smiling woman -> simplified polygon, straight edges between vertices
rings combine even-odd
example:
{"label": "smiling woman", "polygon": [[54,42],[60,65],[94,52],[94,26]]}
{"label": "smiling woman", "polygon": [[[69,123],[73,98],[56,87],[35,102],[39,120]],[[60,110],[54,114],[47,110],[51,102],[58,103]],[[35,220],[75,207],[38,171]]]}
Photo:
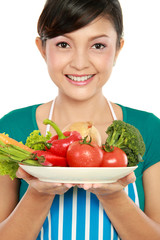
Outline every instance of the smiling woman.
{"label": "smiling woman", "polygon": [[[133,104],[137,101],[140,82],[134,63],[131,68],[129,74],[135,72],[136,76],[131,83],[131,75],[127,80],[129,91],[125,89],[121,69],[117,68],[118,74],[111,91],[104,93],[104,86],[111,77],[112,70],[124,46],[123,31],[123,20],[121,7],[118,0],[47,0],[38,22],[38,31],[39,35],[36,39],[36,44],[47,67],[50,78],[58,90],[56,95],[53,87],[47,86],[47,77],[41,76],[43,68],[35,66],[40,74],[37,80],[36,88],[32,86],[34,75],[27,78],[29,61],[25,63],[25,50],[29,43],[25,44],[26,38],[22,39],[17,47],[13,44],[15,33],[9,36],[1,46],[6,45],[15,51],[14,58],[19,50],[22,54],[21,62],[24,70],[21,77],[22,86],[30,84],[28,78],[32,81],[26,96],[28,103],[32,95],[42,102],[42,95],[51,90],[52,100],[42,104],[37,104],[11,111],[0,119],[0,133],[4,132],[18,141],[25,143],[28,136],[34,130],[39,130],[44,136],[50,129],[43,124],[43,120],[48,118],[54,122],[62,129],[73,123],[82,122],[92,122],[98,131],[103,145],[106,140],[106,130],[114,120],[120,120],[136,127],[144,139],[146,150],[143,161],[139,163],[135,171],[120,179],[115,179],[115,183],[97,183],[93,182],[81,184],[76,182],[44,182],[27,173],[20,166],[17,172],[17,178],[12,182],[8,176],[0,176],[0,235],[3,240],[13,239],[36,240],[105,240],[117,240],[121,239],[129,240],[142,239],[140,240],[160,239],[160,192],[156,190],[160,188],[160,119],[151,113],[124,106],[120,104],[111,103],[108,99],[110,95],[116,92],[116,96],[124,98],[128,105],[134,93]],[[6,56],[7,69],[6,74],[11,71],[13,60],[11,54]],[[137,62],[139,57],[139,51],[135,48]],[[134,36],[134,44],[130,45],[135,47],[135,41],[139,38]],[[97,158],[97,162],[101,160],[100,154]],[[32,50],[29,54],[30,60],[32,55]],[[142,90],[141,90],[140,103],[142,99]],[[139,83],[135,88],[137,78]],[[27,25],[29,20],[27,11]],[[50,132],[55,135],[54,129]],[[94,154],[88,159],[92,160]],[[43,84],[39,85],[42,78]],[[121,134],[126,135],[125,130]]]}

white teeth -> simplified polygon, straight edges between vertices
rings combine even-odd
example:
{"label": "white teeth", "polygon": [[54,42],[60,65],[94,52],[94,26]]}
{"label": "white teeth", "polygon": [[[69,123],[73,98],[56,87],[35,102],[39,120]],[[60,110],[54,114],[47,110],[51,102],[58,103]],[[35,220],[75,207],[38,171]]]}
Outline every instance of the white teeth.
{"label": "white teeth", "polygon": [[67,75],[67,77],[74,81],[79,81],[77,82],[81,81],[85,81],[92,77],[94,75],[89,75],[81,77],[76,77],[72,75]]}

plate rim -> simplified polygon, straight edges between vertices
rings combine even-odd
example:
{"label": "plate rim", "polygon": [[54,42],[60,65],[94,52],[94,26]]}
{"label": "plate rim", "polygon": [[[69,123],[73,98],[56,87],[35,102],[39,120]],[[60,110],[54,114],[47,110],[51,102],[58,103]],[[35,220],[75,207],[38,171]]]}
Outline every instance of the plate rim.
{"label": "plate rim", "polygon": [[54,166],[56,167],[44,166],[37,166],[29,165],[21,164],[20,162],[19,166],[22,167],[20,166],[35,168],[39,169],[37,168],[46,169],[59,169],[57,170],[61,169],[66,170],[64,169],[76,170],[74,169],[78,170],[76,169],[83,170],[81,169],[85,170],[84,169],[88,170],[92,170],[107,169],[118,169],[116,170],[121,169],[133,169],[131,168],[135,169],[138,168],[138,165],[134,166],[126,167],[60,167]]}

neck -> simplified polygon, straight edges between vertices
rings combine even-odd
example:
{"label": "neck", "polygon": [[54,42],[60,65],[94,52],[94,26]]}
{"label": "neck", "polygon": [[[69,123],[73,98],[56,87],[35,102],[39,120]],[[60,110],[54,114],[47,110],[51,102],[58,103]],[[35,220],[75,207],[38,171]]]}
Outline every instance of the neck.
{"label": "neck", "polygon": [[95,124],[100,124],[108,121],[107,118],[110,118],[110,112],[106,99],[101,92],[97,93],[94,97],[81,101],[76,101],[67,96],[62,93],[59,93],[56,99],[54,113],[54,121],[57,122],[61,121],[65,125],[72,122],[83,121],[91,121]]}

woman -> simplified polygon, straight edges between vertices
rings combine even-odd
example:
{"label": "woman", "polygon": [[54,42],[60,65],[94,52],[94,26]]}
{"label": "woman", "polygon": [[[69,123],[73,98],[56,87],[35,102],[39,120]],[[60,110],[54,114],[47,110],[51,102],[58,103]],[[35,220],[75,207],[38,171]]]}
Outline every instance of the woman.
{"label": "woman", "polygon": [[160,140],[160,120],[152,114],[136,110],[109,102],[102,94],[102,88],[109,78],[119,53],[123,46],[123,24],[121,8],[117,0],[84,0],[48,0],[39,19],[38,26],[39,36],[36,41],[37,46],[47,65],[49,74],[52,80],[58,87],[58,96],[51,102],[17,110],[6,115],[0,121],[0,132],[5,132],[17,140],[25,142],[28,135],[35,129],[40,129],[42,134],[47,133],[42,121],[49,116],[62,129],[71,122],[91,120],[100,132],[103,144],[106,137],[105,131],[115,118],[132,124],[140,130],[146,145],[146,152],[144,156],[144,162],[140,164],[136,172],[129,175],[111,184],[78,184],[78,188],[72,184],[52,183],[44,183],[27,174],[20,167],[17,173],[17,177],[24,180],[17,180],[12,181],[6,176],[0,177],[0,188],[1,192],[0,201],[1,210],[0,217],[0,235],[3,240],[34,239],[77,239],[121,239],[126,240],[139,239],[158,240],[160,236],[160,209],[159,205],[160,195],[158,191],[160,183],[160,152],[159,148]]}

